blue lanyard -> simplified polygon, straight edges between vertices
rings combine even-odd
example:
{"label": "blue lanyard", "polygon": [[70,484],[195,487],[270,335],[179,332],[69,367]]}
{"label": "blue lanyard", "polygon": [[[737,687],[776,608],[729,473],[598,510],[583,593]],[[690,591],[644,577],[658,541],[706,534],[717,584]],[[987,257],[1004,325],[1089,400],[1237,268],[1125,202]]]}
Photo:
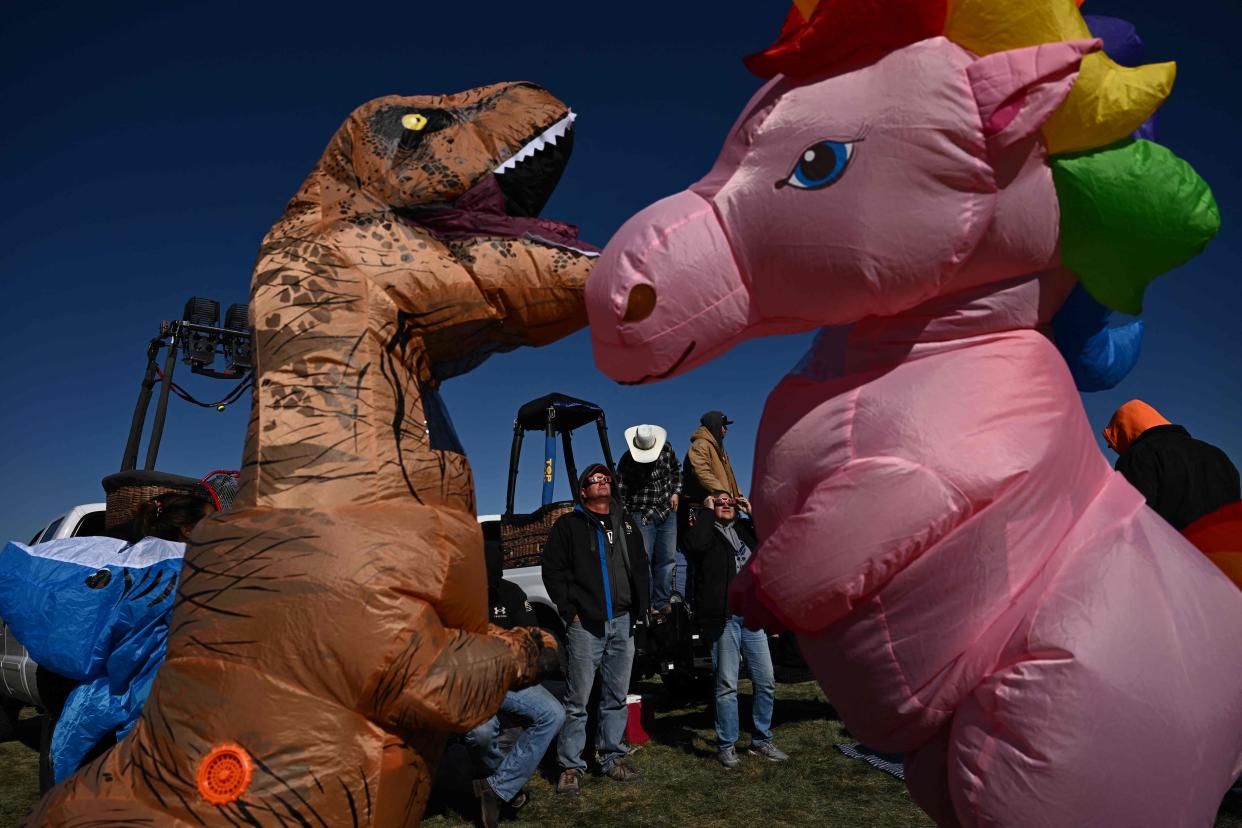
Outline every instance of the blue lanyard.
{"label": "blue lanyard", "polygon": [[606,557],[606,550],[602,524],[592,516],[587,515],[588,519],[594,522],[596,530],[601,570],[605,597],[607,620],[611,620],[613,616],[613,610],[609,572]]}
{"label": "blue lanyard", "polygon": [[605,596],[607,619],[612,619],[613,615],[613,610],[609,572],[606,557],[606,550],[602,526],[597,524],[597,535],[602,576]]}

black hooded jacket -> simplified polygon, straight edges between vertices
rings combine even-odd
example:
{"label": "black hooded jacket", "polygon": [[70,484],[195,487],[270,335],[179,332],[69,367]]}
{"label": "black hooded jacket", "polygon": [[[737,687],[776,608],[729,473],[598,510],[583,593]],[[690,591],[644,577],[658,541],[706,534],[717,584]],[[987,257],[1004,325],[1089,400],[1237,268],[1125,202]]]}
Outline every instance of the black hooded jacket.
{"label": "black hooded jacket", "polygon": [[[600,544],[599,520],[578,504],[570,513],[561,516],[553,525],[543,550],[542,577],[546,590],[567,627],[576,615],[585,623],[601,623],[608,620],[608,596],[605,590],[605,566]],[[630,598],[629,615],[632,622],[646,614],[649,602],[650,582],[649,564],[641,534],[625,514],[617,501],[612,500],[608,520],[614,534],[614,545],[620,549]],[[613,607],[613,618],[621,608]],[[592,469],[582,474],[583,482]]]}
{"label": "black hooded jacket", "polygon": [[[709,510],[703,509],[698,512],[698,518],[682,538],[682,546],[691,565],[694,619],[705,639],[712,640],[719,636],[732,612],[728,604],[729,591],[736,572],[736,556],[731,544],[715,527],[715,515]],[[758,548],[757,539],[748,521],[736,520],[733,525],[739,537],[754,554]]]}
{"label": "black hooded jacket", "polygon": [[516,584],[503,578],[503,560],[499,546],[486,548],[485,554],[488,582],[489,617],[491,623],[505,629],[512,629],[516,627],[538,627],[539,623],[533,608],[523,590]]}
{"label": "black hooded jacket", "polygon": [[1116,469],[1146,497],[1149,506],[1179,531],[1195,521],[1229,503],[1242,499],[1240,492],[1239,472],[1222,450],[1206,442],[1194,439],[1182,426],[1170,424],[1151,427],[1142,432],[1117,460]]}

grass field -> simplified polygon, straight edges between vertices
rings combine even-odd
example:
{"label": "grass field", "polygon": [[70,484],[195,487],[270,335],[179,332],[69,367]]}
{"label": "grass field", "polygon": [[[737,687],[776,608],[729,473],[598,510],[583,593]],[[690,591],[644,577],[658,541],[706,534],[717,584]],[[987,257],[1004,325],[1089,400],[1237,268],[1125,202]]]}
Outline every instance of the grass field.
{"label": "grass field", "polygon": [[[556,798],[550,778],[538,777],[531,782],[532,799],[516,823],[545,828],[628,828],[632,826],[692,826],[708,828],[807,826],[818,828],[892,828],[933,825],[911,801],[901,782],[858,761],[846,759],[831,744],[849,740],[815,683],[778,685],[775,732],[776,742],[792,756],[790,763],[776,764],[745,755],[740,769],[726,772],[714,761],[712,719],[705,706],[684,706],[668,701],[658,681],[637,688],[657,709],[653,740],[637,749],[630,763],[645,776],[640,783],[621,785],[595,775],[586,778],[579,798]],[[16,742],[0,745],[0,826],[14,826],[37,798],[36,754]],[[470,800],[434,801],[423,824],[429,828],[470,825],[474,819]],[[1242,828],[1242,803],[1230,802],[1221,812],[1215,828]],[[742,681],[742,725],[748,722],[749,683]]]}

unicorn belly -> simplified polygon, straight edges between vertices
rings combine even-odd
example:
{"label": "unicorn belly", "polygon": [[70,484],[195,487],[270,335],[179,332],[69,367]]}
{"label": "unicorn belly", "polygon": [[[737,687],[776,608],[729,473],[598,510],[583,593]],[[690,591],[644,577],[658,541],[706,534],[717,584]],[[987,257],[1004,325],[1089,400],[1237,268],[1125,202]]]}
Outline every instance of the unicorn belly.
{"label": "unicorn belly", "polygon": [[[1190,656],[1203,665],[1236,661],[1202,639],[1202,618],[1228,641],[1242,641],[1242,595],[1144,505],[1141,495],[1109,468],[1096,446],[1063,362],[1043,336],[1027,331],[977,338],[969,346],[917,345],[908,361],[873,373],[820,378],[790,377],[772,393],[761,429],[755,487],[758,524],[764,537],[754,568],[754,592],[778,619],[796,631],[809,664],[853,733],[879,748],[911,752],[931,739],[982,686],[1014,665],[1045,661],[1099,674],[1100,687],[1125,674],[1118,662],[1130,658],[1156,676]],[[856,486],[831,488],[824,483],[870,464],[885,473],[855,475]],[[1021,402],[995,391],[1020,376],[1025,396]],[[1134,610],[1143,603],[1163,607],[1181,596],[1159,619]],[[1169,634],[1181,641],[1179,648],[1141,646],[1139,641],[1166,641]],[[896,461],[918,472],[893,475]],[[1058,696],[1053,684],[1043,685],[1050,698]],[[1242,672],[1226,678],[1242,687]]]}
{"label": "unicorn belly", "polygon": [[[1149,722],[1174,723],[1173,732],[1197,745],[1205,764],[1192,764],[1193,773],[1224,776],[1235,772],[1242,747],[1242,670],[1242,594],[1153,512],[1124,480],[1115,475],[1032,579],[1006,601],[980,606],[960,584],[971,572],[960,568],[962,549],[954,538],[927,553],[849,615],[822,631],[798,635],[802,650],[828,696],[854,735],[881,749],[914,753],[947,727],[959,733],[957,762],[979,773],[1001,753],[1029,768],[1080,749],[1092,727],[1109,728],[1109,756],[1151,751]],[[976,545],[981,538],[962,533],[960,546]],[[1164,769],[1179,778],[1187,772]]]}

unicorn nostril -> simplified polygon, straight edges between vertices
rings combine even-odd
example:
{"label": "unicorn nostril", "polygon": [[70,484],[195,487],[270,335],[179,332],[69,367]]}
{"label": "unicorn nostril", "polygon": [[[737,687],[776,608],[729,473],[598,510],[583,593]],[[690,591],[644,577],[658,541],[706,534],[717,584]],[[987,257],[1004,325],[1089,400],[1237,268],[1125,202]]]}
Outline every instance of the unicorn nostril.
{"label": "unicorn nostril", "polygon": [[630,291],[624,316],[622,321],[629,322],[639,322],[649,317],[656,307],[656,291],[649,284],[639,284]]}

